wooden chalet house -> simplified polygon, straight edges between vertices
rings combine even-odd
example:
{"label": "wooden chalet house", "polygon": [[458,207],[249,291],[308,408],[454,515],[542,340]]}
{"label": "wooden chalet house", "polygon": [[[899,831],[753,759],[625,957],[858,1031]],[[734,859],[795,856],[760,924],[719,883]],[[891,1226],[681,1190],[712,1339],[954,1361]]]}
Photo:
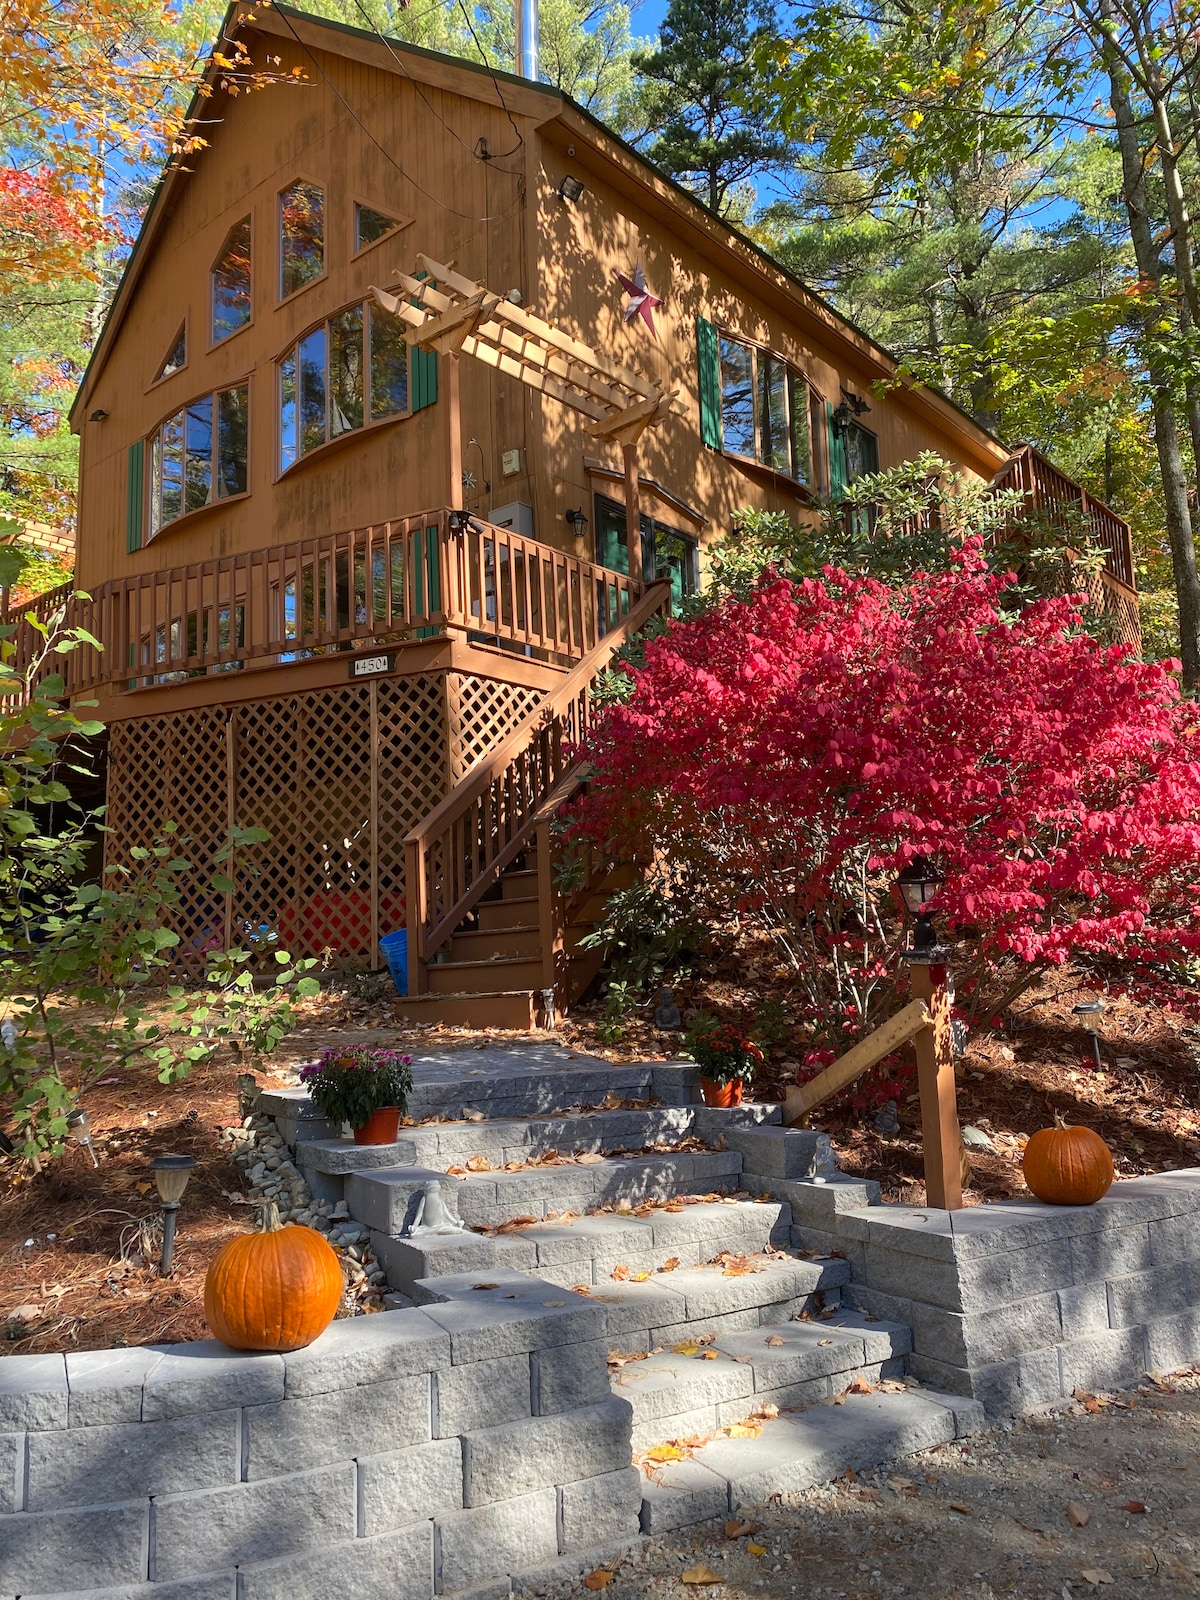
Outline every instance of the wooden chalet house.
{"label": "wooden chalet house", "polygon": [[107,727],[108,852],[120,856],[174,820],[202,864],[235,823],[264,825],[271,838],[236,861],[236,893],[215,894],[199,874],[179,909],[184,960],[246,940],[380,966],[380,938],[407,927],[411,1016],[518,1026],[572,1002],[596,968],[573,949],[607,885],[593,880],[565,895],[550,871],[550,815],[575,784],[564,751],[587,725],[590,683],[621,643],[671,600],[704,581],[706,549],[744,505],[798,513],[857,474],[935,451],[978,479],[1018,481],[1034,504],[1081,503],[1109,557],[1104,590],[1127,632],[1137,630],[1128,527],[1027,448],[1014,456],[935,391],[898,386],[875,398],[895,361],[558,91],[277,7],[228,13],[252,58],[302,70],[303,82],[202,102],[209,147],[165,173],[73,408],[82,443],[76,585],[92,597],[68,609],[105,644],[66,657],[71,696],[96,700]]}

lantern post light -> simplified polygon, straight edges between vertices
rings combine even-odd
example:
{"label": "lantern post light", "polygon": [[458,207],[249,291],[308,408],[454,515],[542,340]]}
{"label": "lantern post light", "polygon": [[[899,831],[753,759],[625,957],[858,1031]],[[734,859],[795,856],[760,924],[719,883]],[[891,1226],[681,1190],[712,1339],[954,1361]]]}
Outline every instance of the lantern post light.
{"label": "lantern post light", "polygon": [[[1092,1017],[1102,1013],[1107,1009],[1106,1003],[1101,997],[1093,1000],[1081,1002],[1073,1007],[1073,1015]],[[1094,1061],[1096,1069],[1103,1069],[1099,1037],[1094,1024],[1087,1027]]]}
{"label": "lantern post light", "polygon": [[957,1111],[953,1056],[953,1031],[947,967],[953,947],[937,943],[930,906],[946,876],[928,857],[916,856],[897,876],[897,886],[906,907],[915,919],[912,946],[901,953],[909,965],[912,997],[925,1002],[931,1020],[914,1035],[921,1112],[927,1198],[929,1206],[949,1210],[962,1209],[963,1147]]}
{"label": "lantern post light", "polygon": [[155,1157],[149,1164],[163,1205],[163,1245],[159,1274],[168,1276],[173,1264],[177,1214],[193,1168],[197,1160],[189,1155],[167,1154]]}
{"label": "lantern post light", "polygon": [[97,1168],[99,1164],[93,1143],[89,1117],[86,1109],[78,1108],[67,1115],[67,1126],[69,1134],[88,1151],[93,1167]]}

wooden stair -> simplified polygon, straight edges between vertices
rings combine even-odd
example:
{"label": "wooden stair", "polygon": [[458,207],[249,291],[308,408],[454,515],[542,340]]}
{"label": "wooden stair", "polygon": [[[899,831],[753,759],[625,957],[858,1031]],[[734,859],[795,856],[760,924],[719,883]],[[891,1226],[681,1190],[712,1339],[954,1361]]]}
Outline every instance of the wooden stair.
{"label": "wooden stair", "polygon": [[587,766],[571,762],[570,752],[583,742],[591,722],[591,688],[624,643],[669,604],[669,586],[652,584],[623,618],[495,749],[484,755],[405,840],[410,993],[395,1003],[396,1016],[418,1024],[523,1029],[549,1025],[579,999],[601,967],[605,951],[579,948],[612,892],[633,882],[639,869],[632,863],[614,863],[584,848],[567,887],[560,869],[556,818],[586,782]]}

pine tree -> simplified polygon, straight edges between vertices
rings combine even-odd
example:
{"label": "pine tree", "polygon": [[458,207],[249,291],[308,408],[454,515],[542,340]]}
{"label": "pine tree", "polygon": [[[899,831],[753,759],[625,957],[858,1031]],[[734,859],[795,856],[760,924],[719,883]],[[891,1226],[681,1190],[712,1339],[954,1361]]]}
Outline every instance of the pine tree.
{"label": "pine tree", "polygon": [[723,216],[744,216],[753,202],[753,179],[785,158],[788,143],[745,108],[756,77],[751,55],[768,22],[766,12],[753,0],[670,0],[655,52],[637,58],[636,64],[645,81],[649,100],[649,157],[662,169],[694,191],[710,209]]}

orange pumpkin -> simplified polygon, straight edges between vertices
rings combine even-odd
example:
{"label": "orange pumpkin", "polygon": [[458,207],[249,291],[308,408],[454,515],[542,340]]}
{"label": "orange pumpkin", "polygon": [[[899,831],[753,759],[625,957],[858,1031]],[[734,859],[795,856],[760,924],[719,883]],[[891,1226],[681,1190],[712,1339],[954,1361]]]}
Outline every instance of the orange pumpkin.
{"label": "orange pumpkin", "polygon": [[261,1231],[240,1236],[225,1244],[211,1263],[205,1281],[204,1305],[207,1323],[217,1338],[234,1349],[282,1352],[301,1348],[313,1342],[332,1321],[340,1301],[344,1282],[338,1258],[324,1237],[312,1229],[297,1225],[281,1229],[276,1206],[264,1207]]}
{"label": "orange pumpkin", "polygon": [[1111,1152],[1104,1140],[1090,1128],[1059,1125],[1038,1131],[1029,1140],[1023,1157],[1022,1168],[1028,1186],[1035,1196],[1046,1203],[1064,1205],[1088,1205],[1097,1202],[1108,1190],[1115,1178]]}

